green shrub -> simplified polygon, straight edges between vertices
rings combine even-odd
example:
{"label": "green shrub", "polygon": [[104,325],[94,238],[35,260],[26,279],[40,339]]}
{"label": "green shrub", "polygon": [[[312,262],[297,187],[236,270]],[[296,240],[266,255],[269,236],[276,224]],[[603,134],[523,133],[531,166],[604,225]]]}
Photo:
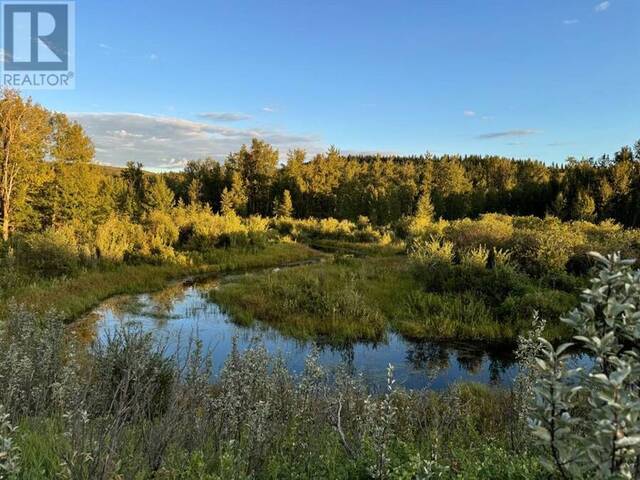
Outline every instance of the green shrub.
{"label": "green shrub", "polygon": [[75,238],[69,232],[50,229],[43,233],[30,234],[15,240],[15,257],[18,266],[37,275],[45,277],[53,277],[72,274],[80,265],[81,260]]}
{"label": "green shrub", "polygon": [[146,213],[143,224],[148,244],[152,251],[163,251],[177,243],[179,236],[179,230],[170,214],[159,210],[154,210]]}
{"label": "green shrub", "polygon": [[467,219],[452,221],[445,230],[444,234],[447,239],[451,241],[460,249],[467,249],[483,245],[489,248],[502,248],[507,245],[514,233],[514,228],[512,222],[512,217],[504,215],[494,214],[486,214],[481,216],[478,220]]}
{"label": "green shrub", "polygon": [[99,256],[102,259],[114,262],[122,262],[126,256],[138,253],[145,253],[146,247],[144,232],[141,226],[133,223],[125,217],[111,216],[106,222],[98,227],[96,233],[96,245]]}
{"label": "green shrub", "polygon": [[409,248],[409,257],[417,264],[428,268],[444,264],[452,264],[454,257],[454,247],[453,243],[434,237],[429,240],[414,239]]}
{"label": "green shrub", "polygon": [[571,256],[579,246],[586,244],[584,235],[573,229],[571,225],[562,222],[553,216],[542,219],[531,217],[515,217],[514,222],[515,231],[509,246],[513,253],[515,259],[527,273],[538,276],[548,272],[564,271]]}

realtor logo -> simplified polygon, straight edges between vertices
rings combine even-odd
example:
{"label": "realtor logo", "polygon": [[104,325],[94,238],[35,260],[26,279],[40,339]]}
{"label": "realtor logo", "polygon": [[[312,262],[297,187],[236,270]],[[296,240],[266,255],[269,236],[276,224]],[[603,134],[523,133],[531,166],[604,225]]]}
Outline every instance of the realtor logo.
{"label": "realtor logo", "polygon": [[75,4],[71,1],[28,2],[24,1],[3,1],[2,6],[2,82],[4,86],[22,89],[68,89],[75,87]]}

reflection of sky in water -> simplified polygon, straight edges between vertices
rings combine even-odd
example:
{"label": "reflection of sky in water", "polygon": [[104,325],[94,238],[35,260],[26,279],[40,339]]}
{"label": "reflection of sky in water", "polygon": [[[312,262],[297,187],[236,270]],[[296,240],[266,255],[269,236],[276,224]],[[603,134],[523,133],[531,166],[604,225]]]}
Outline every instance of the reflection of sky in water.
{"label": "reflection of sky in water", "polygon": [[[207,301],[206,294],[211,285],[199,286],[172,286],[156,294],[117,298],[104,303],[91,317],[97,318],[95,328],[100,336],[120,325],[137,324],[145,331],[153,331],[159,339],[166,340],[169,348],[175,351],[177,345],[185,345],[192,334],[201,339],[205,350],[211,351],[214,368],[217,373],[230,352],[234,336],[241,351],[259,341],[269,352],[282,354],[290,371],[297,374],[303,372],[305,359],[312,347],[311,342],[303,342],[284,336],[275,330],[257,322],[251,327],[237,326],[214,304]],[[321,364],[330,370],[345,363],[352,372],[361,374],[371,386],[380,387],[385,383],[387,364],[394,364],[397,383],[408,388],[430,388],[441,389],[456,381],[467,381],[509,385],[518,371],[509,352],[493,352],[485,346],[473,342],[445,344],[427,342],[415,343],[406,341],[396,334],[389,333],[385,343],[374,344],[358,343],[348,347],[321,346],[319,358]]]}

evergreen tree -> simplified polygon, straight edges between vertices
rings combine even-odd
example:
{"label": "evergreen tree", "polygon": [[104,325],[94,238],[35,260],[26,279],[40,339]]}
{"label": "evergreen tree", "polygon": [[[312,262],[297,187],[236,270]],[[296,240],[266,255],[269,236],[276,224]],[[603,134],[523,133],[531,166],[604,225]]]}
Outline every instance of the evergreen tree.
{"label": "evergreen tree", "polygon": [[431,202],[431,198],[429,190],[426,187],[421,194],[418,200],[415,213],[415,217],[424,221],[432,221],[434,214],[434,210],[433,206]]}
{"label": "evergreen tree", "polygon": [[158,210],[164,212],[169,212],[174,205],[175,199],[175,195],[168,187],[163,176],[158,176],[151,182],[146,195],[146,205],[149,210]]}
{"label": "evergreen tree", "polygon": [[595,207],[595,201],[589,194],[583,191],[579,191],[577,195],[575,196],[571,206],[570,213],[571,218],[577,220],[585,220],[590,221],[594,219]]}
{"label": "evergreen tree", "polygon": [[290,218],[293,213],[293,205],[291,197],[289,190],[285,189],[282,195],[282,198],[278,201],[276,206],[275,213],[277,217],[286,218]]}

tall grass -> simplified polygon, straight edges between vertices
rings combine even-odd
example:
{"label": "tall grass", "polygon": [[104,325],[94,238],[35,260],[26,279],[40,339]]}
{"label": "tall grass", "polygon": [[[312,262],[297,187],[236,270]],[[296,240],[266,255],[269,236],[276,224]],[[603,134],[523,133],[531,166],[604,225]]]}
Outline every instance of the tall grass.
{"label": "tall grass", "polygon": [[442,259],[422,255],[415,265],[404,256],[371,256],[363,258],[338,257],[334,264],[312,265],[238,279],[211,292],[210,298],[222,306],[237,322],[247,324],[255,320],[267,322],[287,334],[304,338],[320,338],[335,343],[360,340],[381,340],[389,327],[411,340],[457,339],[514,342],[519,335],[529,329],[534,310],[550,320],[546,334],[551,338],[562,338],[568,332],[558,324],[556,319],[577,304],[577,283],[557,281],[554,289],[549,287],[546,280],[534,279],[506,265],[496,265],[493,269],[479,265],[477,261],[456,265],[450,263],[451,257],[448,252]]}

